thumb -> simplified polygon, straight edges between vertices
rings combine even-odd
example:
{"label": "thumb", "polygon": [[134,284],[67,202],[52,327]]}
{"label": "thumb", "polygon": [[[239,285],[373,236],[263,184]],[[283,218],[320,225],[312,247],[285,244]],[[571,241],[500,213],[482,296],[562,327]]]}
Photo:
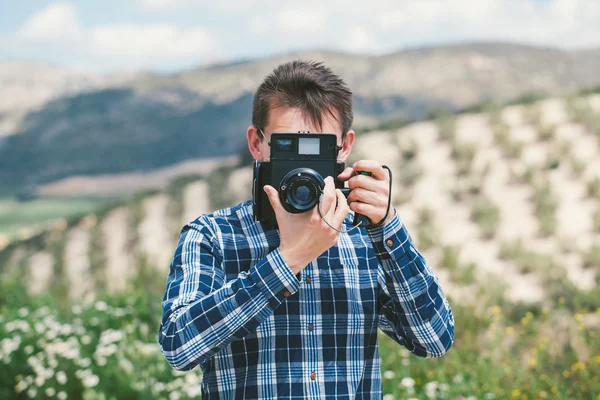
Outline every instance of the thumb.
{"label": "thumb", "polygon": [[276,213],[278,213],[284,208],[281,204],[278,191],[276,189],[269,185],[265,185],[263,188],[266,193],[270,203]]}

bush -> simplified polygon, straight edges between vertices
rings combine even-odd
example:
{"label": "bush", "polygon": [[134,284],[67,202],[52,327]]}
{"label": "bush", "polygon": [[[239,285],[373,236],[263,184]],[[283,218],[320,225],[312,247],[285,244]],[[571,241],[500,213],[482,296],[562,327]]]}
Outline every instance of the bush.
{"label": "bush", "polygon": [[535,188],[534,197],[534,201],[535,213],[538,219],[540,226],[540,234],[543,236],[549,236],[555,233],[557,223],[555,214],[557,206],[556,201],[551,191],[550,187],[546,184]]}
{"label": "bush", "polygon": [[482,196],[480,196],[473,200],[472,207],[471,216],[474,222],[478,224],[484,238],[489,239],[494,237],[499,227],[500,221],[500,212],[499,208],[486,198]]}

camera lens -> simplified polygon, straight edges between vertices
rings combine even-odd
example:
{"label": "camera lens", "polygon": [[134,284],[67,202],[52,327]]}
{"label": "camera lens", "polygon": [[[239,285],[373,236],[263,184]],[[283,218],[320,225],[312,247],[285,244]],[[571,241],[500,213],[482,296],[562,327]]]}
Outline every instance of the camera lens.
{"label": "camera lens", "polygon": [[319,173],[309,168],[299,168],[291,171],[283,178],[280,184],[280,196],[282,204],[287,211],[293,213],[298,213],[306,211],[313,208],[319,200],[323,188],[325,184],[323,179]]}
{"label": "camera lens", "polygon": [[304,204],[310,202],[311,197],[311,193],[309,188],[306,186],[300,186],[298,187],[297,187],[294,193],[295,200],[300,204]]}

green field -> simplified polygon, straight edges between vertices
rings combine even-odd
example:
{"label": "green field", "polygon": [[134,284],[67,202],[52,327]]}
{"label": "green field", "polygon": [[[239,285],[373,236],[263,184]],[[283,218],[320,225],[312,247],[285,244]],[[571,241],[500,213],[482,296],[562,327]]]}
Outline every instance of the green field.
{"label": "green field", "polygon": [[28,231],[41,229],[54,221],[58,219],[67,219],[75,218],[94,211],[114,199],[103,197],[44,197],[29,201],[21,202],[9,197],[0,198],[0,234],[6,237],[10,240],[18,239],[26,235]]}

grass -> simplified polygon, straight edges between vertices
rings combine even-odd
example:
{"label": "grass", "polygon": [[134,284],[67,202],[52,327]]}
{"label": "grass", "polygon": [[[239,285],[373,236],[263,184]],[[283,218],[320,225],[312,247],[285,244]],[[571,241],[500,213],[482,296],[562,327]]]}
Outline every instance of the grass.
{"label": "grass", "polygon": [[425,250],[430,248],[434,246],[437,242],[437,233],[433,221],[433,211],[426,207],[424,207],[418,210],[418,232],[417,230],[418,244],[419,248]]}
{"label": "grass", "polygon": [[552,235],[555,233],[557,225],[556,215],[557,203],[552,193],[550,186],[546,183],[536,187],[534,193],[533,197],[535,214],[538,219],[540,230],[540,234],[545,237]]}
{"label": "grass", "polygon": [[473,200],[472,205],[471,217],[475,223],[477,223],[482,232],[482,234],[485,239],[489,239],[493,238],[498,230],[500,222],[500,209],[492,202],[483,196],[479,196]]}

